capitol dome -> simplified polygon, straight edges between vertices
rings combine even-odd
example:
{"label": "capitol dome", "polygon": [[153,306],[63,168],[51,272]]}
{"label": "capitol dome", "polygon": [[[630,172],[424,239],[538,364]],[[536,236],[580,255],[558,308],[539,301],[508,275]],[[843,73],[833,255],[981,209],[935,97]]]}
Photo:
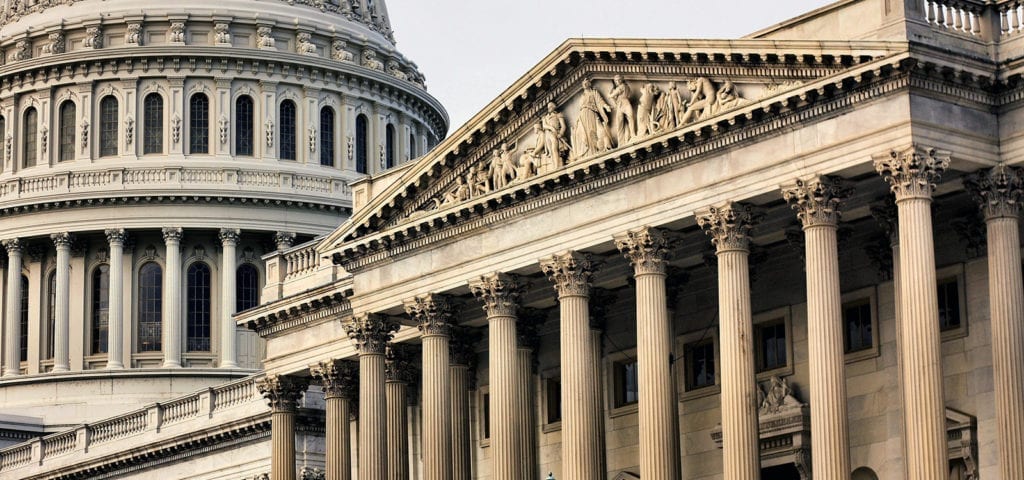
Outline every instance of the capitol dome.
{"label": "capitol dome", "polygon": [[258,305],[261,290],[279,283],[260,258],[271,251],[285,251],[334,229],[352,214],[351,181],[380,174],[423,154],[447,134],[448,118],[441,104],[428,93],[418,67],[397,50],[384,0],[160,2],[132,0],[10,0],[0,15],[0,238],[2,242],[3,362],[1,417],[15,413],[29,430],[81,423],[248,375],[262,367],[262,346],[255,333],[236,328],[232,314]]}

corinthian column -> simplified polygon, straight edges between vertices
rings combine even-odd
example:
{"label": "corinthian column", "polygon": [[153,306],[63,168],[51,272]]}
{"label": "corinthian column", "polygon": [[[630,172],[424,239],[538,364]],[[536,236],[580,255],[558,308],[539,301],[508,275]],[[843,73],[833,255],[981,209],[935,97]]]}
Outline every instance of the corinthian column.
{"label": "corinthian column", "polygon": [[839,208],[849,193],[836,177],[818,177],[807,181],[797,180],[794,185],[783,186],[783,196],[793,206],[803,226],[805,241],[810,387],[812,446],[812,471],[820,478],[832,479],[847,478],[850,473],[848,425],[843,332],[837,238]]}
{"label": "corinthian column", "polygon": [[750,241],[749,232],[755,222],[755,216],[750,205],[728,202],[721,206],[711,207],[697,213],[698,224],[709,235],[716,249],[718,272],[718,290],[721,362],[721,404],[724,476],[725,480],[748,480],[760,478],[759,436],[753,351],[753,339],[748,262]]}
{"label": "corinthian column", "polygon": [[470,480],[471,468],[471,453],[472,449],[469,419],[470,415],[469,398],[476,355],[474,344],[476,339],[468,329],[458,329],[453,333],[450,345],[450,382],[452,433],[452,480]]}
{"label": "corinthian column", "polygon": [[271,478],[275,480],[296,480],[295,435],[295,415],[297,408],[297,402],[305,391],[307,386],[305,382],[293,377],[277,375],[269,375],[257,383],[257,389],[268,401],[271,408],[272,446],[271,469]]}
{"label": "corinthian column", "polygon": [[422,338],[422,367],[423,371],[422,384],[423,447],[424,479],[429,480],[449,480],[452,476],[452,457],[451,406],[449,354],[453,307],[449,298],[442,295],[427,294],[404,301],[406,311],[418,325]]}
{"label": "corinthian column", "polygon": [[522,452],[523,476],[528,479],[539,478],[536,438],[537,434],[536,407],[534,400],[533,375],[535,368],[534,352],[538,348],[539,340],[537,329],[538,323],[542,322],[543,312],[532,309],[524,309],[517,325],[517,369],[519,373],[519,377],[516,382],[516,402],[519,413],[517,416],[518,424],[516,428],[518,444],[517,451]]}
{"label": "corinthian column", "polygon": [[163,313],[164,329],[164,337],[162,343],[164,358],[163,368],[181,368],[181,337],[183,328],[181,310],[181,269],[180,244],[183,232],[181,228],[169,228],[162,229],[166,252],[166,261],[164,279]]}
{"label": "corinthian column", "polygon": [[562,443],[563,477],[568,480],[592,480],[605,478],[606,474],[601,447],[604,430],[601,420],[602,403],[600,395],[595,395],[595,383],[600,372],[595,370],[598,354],[591,339],[588,307],[591,284],[591,278],[595,269],[589,255],[573,251],[546,257],[540,261],[541,270],[554,282],[560,305],[560,334],[562,385]]}
{"label": "corinthian column", "polygon": [[56,249],[55,298],[54,333],[54,361],[53,372],[69,372],[69,327],[70,261],[71,235],[66,232],[50,235]]}
{"label": "corinthian column", "polygon": [[110,251],[108,311],[108,354],[107,369],[123,369],[123,315],[124,311],[123,300],[124,287],[123,272],[123,251],[126,234],[123,229],[109,229],[105,231]]}
{"label": "corinthian column", "polygon": [[361,314],[343,325],[359,352],[360,381],[359,402],[359,467],[360,480],[387,480],[386,400],[385,387],[385,358],[386,346],[399,326],[385,316],[376,314]]}
{"label": "corinthian column", "polygon": [[386,351],[385,370],[387,415],[386,428],[388,458],[387,463],[387,478],[391,480],[409,480],[410,476],[409,471],[410,455],[409,457],[408,412],[409,388],[414,381],[416,374],[414,368],[412,346],[405,344],[389,344]]}
{"label": "corinthian column", "polygon": [[679,454],[677,430],[677,409],[671,369],[672,345],[672,326],[668,313],[666,295],[666,272],[669,242],[660,230],[645,227],[615,236],[615,244],[634,268],[636,284],[637,356],[640,389],[639,394],[640,473],[645,479],[674,480],[679,478]]}
{"label": "corinthian column", "polygon": [[351,401],[358,396],[359,380],[359,367],[357,362],[336,359],[322,362],[310,367],[310,373],[322,386],[324,394],[326,415],[325,480],[350,480],[352,470],[350,429]]}
{"label": "corinthian column", "polygon": [[964,182],[968,189],[979,203],[986,218],[994,382],[996,412],[1005,412],[997,422],[1001,479],[1024,478],[1024,417],[1019,413],[1024,411],[1024,321],[1024,285],[1022,281],[1019,227],[1019,215],[1024,187],[1024,173],[1020,168],[1010,167],[1001,164],[993,169],[968,176]]}
{"label": "corinthian column", "polygon": [[22,296],[22,288],[21,277],[23,248],[20,239],[9,239],[1,242],[8,253],[7,283],[4,325],[4,377],[20,375],[20,339],[21,335],[20,308],[20,300]]}
{"label": "corinthian column", "polygon": [[519,378],[516,355],[516,331],[517,313],[522,287],[516,276],[502,273],[491,273],[469,282],[471,292],[484,303],[484,309],[487,315],[489,336],[488,342],[489,362],[488,366],[490,391],[490,421],[494,476],[495,480],[518,480],[523,478],[522,457],[518,449],[516,417],[521,413],[516,410],[516,383]]}
{"label": "corinthian column", "polygon": [[224,368],[238,368],[236,350],[236,325],[232,316],[235,312],[236,304],[236,248],[240,234],[239,229],[221,229],[219,235],[222,246],[221,289],[221,342],[219,367]]}
{"label": "corinthian column", "polygon": [[931,211],[933,183],[948,166],[950,154],[914,147],[874,157],[875,168],[891,186],[897,201],[900,245],[900,290],[901,336],[900,354],[903,366],[903,398],[908,478],[943,478],[948,475],[948,467],[940,335]]}

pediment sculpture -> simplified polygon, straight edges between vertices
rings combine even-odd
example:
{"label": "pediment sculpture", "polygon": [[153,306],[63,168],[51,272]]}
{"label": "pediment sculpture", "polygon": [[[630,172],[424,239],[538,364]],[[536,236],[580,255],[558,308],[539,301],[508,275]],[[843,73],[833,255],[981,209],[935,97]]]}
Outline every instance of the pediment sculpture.
{"label": "pediment sculpture", "polygon": [[793,391],[786,380],[777,376],[772,376],[769,381],[764,390],[758,385],[759,406],[759,415],[768,415],[781,413],[788,410],[798,409],[804,405],[793,395]]}

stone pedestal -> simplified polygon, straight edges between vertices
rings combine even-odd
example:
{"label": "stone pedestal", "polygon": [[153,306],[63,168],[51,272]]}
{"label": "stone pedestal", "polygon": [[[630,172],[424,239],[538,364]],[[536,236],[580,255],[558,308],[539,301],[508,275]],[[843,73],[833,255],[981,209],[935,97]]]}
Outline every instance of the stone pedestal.
{"label": "stone pedestal", "polygon": [[272,444],[271,459],[271,478],[275,480],[296,480],[295,431],[295,415],[298,401],[307,388],[306,382],[293,377],[273,375],[264,378],[257,383],[258,390],[268,401],[271,408],[271,440]]}
{"label": "stone pedestal", "polygon": [[360,379],[359,402],[359,461],[358,465],[360,480],[387,480],[388,453],[387,448],[385,374],[385,356],[386,346],[398,326],[383,315],[373,314],[360,314],[344,325],[347,332],[359,351],[359,373]]}
{"label": "stone pedestal", "polygon": [[423,430],[422,434],[424,473],[424,480],[449,480],[452,476],[452,447],[451,400],[449,368],[449,346],[452,322],[452,305],[449,298],[441,295],[426,295],[404,301],[407,312],[417,324],[422,336],[422,402]]}
{"label": "stone pedestal", "polygon": [[760,478],[759,430],[756,401],[757,395],[754,370],[753,339],[748,258],[749,254],[749,232],[755,220],[751,206],[729,202],[721,206],[709,208],[697,213],[698,224],[711,236],[717,253],[721,370],[721,406],[724,480],[748,480]]}
{"label": "stone pedestal", "polygon": [[310,372],[323,388],[326,414],[325,437],[325,480],[350,480],[352,469],[351,460],[352,456],[350,432],[351,401],[358,396],[359,381],[358,376],[359,367],[357,362],[340,360],[323,361],[311,367]]}

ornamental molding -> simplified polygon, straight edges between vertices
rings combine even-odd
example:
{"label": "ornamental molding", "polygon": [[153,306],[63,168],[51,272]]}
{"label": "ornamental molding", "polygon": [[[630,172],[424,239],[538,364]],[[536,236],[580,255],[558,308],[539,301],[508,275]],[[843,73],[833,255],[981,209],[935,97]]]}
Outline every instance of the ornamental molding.
{"label": "ornamental molding", "polygon": [[302,325],[312,325],[352,317],[352,308],[348,299],[354,294],[351,289],[338,290],[335,285],[330,285],[298,297],[292,297],[247,311],[242,315],[236,315],[236,319],[264,338],[271,338],[280,333]]}
{"label": "ornamental molding", "polygon": [[986,219],[1007,218],[1018,218],[1021,207],[1021,200],[1024,193],[1024,171],[1019,167],[1011,167],[1002,163],[990,169],[980,170],[964,176],[962,180],[967,191],[978,205]]}
{"label": "ornamental molding", "polygon": [[711,239],[711,243],[715,246],[717,254],[732,251],[750,252],[751,230],[763,215],[750,204],[733,202],[727,202],[720,205],[708,207],[696,212],[697,222],[700,227]]}
{"label": "ornamental molding", "polygon": [[922,199],[931,200],[935,184],[950,164],[950,153],[918,145],[912,145],[898,148],[885,153],[878,154],[873,157],[875,169],[890,186],[891,191],[895,195],[897,203],[907,199]]}
{"label": "ornamental molding", "polygon": [[296,413],[298,403],[308,387],[308,379],[298,377],[283,375],[269,375],[257,381],[256,386],[259,393],[265,397],[273,413],[283,412]]}
{"label": "ornamental molding", "polygon": [[325,398],[340,398],[349,399],[358,398],[359,392],[359,364],[353,360],[333,359],[320,362],[310,366],[310,374],[319,384],[323,390]]}

